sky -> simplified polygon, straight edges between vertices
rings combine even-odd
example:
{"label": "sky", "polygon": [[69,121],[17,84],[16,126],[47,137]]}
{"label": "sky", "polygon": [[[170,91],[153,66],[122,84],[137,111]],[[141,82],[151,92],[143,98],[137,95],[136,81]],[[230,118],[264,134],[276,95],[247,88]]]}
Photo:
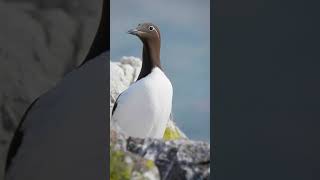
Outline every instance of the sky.
{"label": "sky", "polygon": [[111,61],[118,61],[123,56],[133,56],[141,58],[142,52],[142,44],[138,38],[126,33],[129,29],[135,28],[140,23],[147,22],[151,22],[155,24],[160,28],[161,38],[161,63],[165,73],[171,81],[173,88],[173,117],[179,128],[191,139],[198,140],[210,141],[210,0],[163,0],[159,1],[151,0],[110,0],[111,12],[110,17],[111,27],[111,40],[110,44],[111,50]]}

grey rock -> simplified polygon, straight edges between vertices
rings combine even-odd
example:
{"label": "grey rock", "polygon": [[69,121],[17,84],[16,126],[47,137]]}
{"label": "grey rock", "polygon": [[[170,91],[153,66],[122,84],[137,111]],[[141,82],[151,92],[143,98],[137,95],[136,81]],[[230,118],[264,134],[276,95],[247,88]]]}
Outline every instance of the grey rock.
{"label": "grey rock", "polygon": [[[126,154],[131,153],[141,157],[145,160],[145,159],[153,161],[158,169],[161,179],[167,180],[178,179],[176,180],[210,179],[210,144],[205,142],[188,140],[188,139],[165,141],[161,139],[154,139],[148,138],[144,139],[131,137],[126,136],[124,133],[116,130],[117,128],[113,126],[111,130],[110,143],[114,150],[120,151]],[[137,160],[134,162],[139,163],[139,161]]]}
{"label": "grey rock", "polygon": [[209,143],[186,140],[165,141],[157,139],[149,139],[127,138],[127,150],[131,152],[142,156],[147,159],[152,159],[155,163],[159,170],[162,179],[209,179],[210,171],[210,147]]}

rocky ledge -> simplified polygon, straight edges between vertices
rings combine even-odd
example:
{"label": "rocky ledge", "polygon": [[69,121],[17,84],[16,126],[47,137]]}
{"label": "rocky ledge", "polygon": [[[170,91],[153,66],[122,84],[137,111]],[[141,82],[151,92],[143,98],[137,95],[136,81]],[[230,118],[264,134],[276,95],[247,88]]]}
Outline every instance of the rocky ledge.
{"label": "rocky ledge", "polygon": [[[119,131],[112,121],[111,122],[110,146],[111,180],[140,179],[162,179],[166,180],[195,179],[209,179],[210,173],[210,144],[199,141],[193,141],[187,138],[183,132],[177,127],[171,118],[169,122],[163,139],[143,139],[126,136],[124,133]],[[118,62],[111,62],[110,65],[111,80],[110,89],[110,111],[118,95],[124,90],[137,78],[141,65],[141,60],[134,57],[124,57]]]}

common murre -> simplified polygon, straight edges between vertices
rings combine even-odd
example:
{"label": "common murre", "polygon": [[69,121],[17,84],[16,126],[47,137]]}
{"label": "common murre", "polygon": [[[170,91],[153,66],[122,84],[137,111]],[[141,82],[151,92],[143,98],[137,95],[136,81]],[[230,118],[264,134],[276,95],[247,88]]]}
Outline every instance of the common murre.
{"label": "common murre", "polygon": [[171,113],[173,91],[172,84],[162,70],[160,59],[160,53],[161,39],[159,27],[151,23],[142,23],[144,24],[139,24],[137,28],[129,30],[128,33],[136,36],[143,42],[142,67],[138,79],[123,92],[118,97],[112,111],[112,116],[113,120],[119,127],[123,131],[130,136],[144,138],[148,137],[153,138],[163,138],[164,132]]}
{"label": "common murre", "polygon": [[53,88],[33,102],[25,113],[15,134],[8,153],[6,167],[6,180],[46,180],[69,179],[83,180],[94,179],[108,179],[108,158],[109,152],[108,135],[107,130],[109,127],[106,102],[109,98],[107,94],[109,77],[109,39],[109,1],[103,0],[101,20],[95,39],[87,56],[81,65],[69,73]]}

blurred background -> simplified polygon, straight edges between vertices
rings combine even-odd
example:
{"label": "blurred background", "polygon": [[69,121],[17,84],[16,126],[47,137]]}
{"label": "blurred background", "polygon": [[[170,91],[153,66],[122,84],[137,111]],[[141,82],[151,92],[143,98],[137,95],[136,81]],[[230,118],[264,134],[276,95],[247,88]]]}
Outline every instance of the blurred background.
{"label": "blurred background", "polygon": [[133,56],[141,58],[142,52],[142,43],[135,37],[126,33],[129,29],[134,28],[141,22],[152,22],[160,27],[161,35],[161,59],[163,68],[166,74],[171,81],[174,89],[173,102],[173,116],[178,126],[186,135],[192,139],[210,141],[210,0],[203,0],[199,1],[191,0],[163,0],[159,1],[141,0],[111,0],[111,17],[110,21],[111,35],[111,40],[110,44],[111,50],[111,61],[119,61],[124,56]]}
{"label": "blurred background", "polygon": [[3,180],[4,164],[8,147],[14,132],[23,114],[31,103],[38,97],[52,87],[67,73],[82,62],[87,53],[96,32],[100,18],[102,0],[4,0],[0,0],[0,180]]}

